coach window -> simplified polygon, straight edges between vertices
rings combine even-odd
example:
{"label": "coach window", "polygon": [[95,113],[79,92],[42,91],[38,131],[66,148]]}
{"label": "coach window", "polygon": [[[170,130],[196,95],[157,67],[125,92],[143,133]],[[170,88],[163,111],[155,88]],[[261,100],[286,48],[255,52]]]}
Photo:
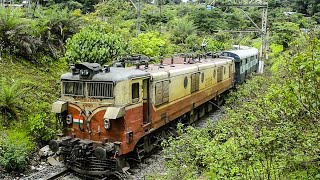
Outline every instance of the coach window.
{"label": "coach window", "polygon": [[138,102],[139,100],[139,83],[133,83],[132,86],[132,102]]}
{"label": "coach window", "polygon": [[226,73],[226,67],[224,67],[224,76]]}

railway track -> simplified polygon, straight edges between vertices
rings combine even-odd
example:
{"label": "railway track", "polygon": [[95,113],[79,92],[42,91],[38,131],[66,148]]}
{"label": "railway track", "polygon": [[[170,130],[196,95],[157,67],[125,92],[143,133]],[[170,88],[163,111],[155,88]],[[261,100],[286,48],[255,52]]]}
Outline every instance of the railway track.
{"label": "railway track", "polygon": [[44,179],[46,180],[60,180],[66,177],[72,173],[66,168],[65,168],[63,169],[62,170],[62,171],[55,173],[51,175],[47,178]]}
{"label": "railway track", "polygon": [[29,176],[23,179],[24,180],[60,180],[71,180],[81,179],[79,178],[71,178],[68,176],[73,176],[73,175],[67,168],[61,167],[48,167],[43,170],[36,173],[32,174]]}

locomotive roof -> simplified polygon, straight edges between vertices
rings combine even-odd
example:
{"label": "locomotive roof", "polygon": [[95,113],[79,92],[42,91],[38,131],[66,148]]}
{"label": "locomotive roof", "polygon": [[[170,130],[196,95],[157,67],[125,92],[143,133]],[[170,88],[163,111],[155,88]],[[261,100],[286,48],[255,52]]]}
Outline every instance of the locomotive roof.
{"label": "locomotive roof", "polygon": [[221,58],[210,59],[202,59],[201,62],[198,62],[194,64],[172,64],[174,65],[169,64],[163,65],[161,69],[159,65],[152,65],[146,70],[145,71],[150,73],[154,81],[155,80],[168,78],[171,76],[175,76],[189,73],[193,72],[197,72],[197,71],[213,67],[224,64],[230,63],[234,60],[233,59],[228,57],[219,57]]}
{"label": "locomotive roof", "polygon": [[[155,64],[149,65],[149,69],[145,69],[145,66],[141,66],[138,70],[135,66],[126,68],[120,67],[110,67],[110,72],[101,71],[93,76],[89,81],[107,81],[116,82],[147,76],[151,76],[154,80],[167,78],[171,76],[179,75],[188,73],[220,65],[230,63],[232,62],[233,58],[225,57],[222,57],[213,59],[211,58],[207,59],[203,59],[199,62],[192,64],[172,64],[174,65],[168,64],[161,65],[161,69],[159,64]],[[60,80],[75,81],[80,80],[80,75],[78,74],[75,75],[70,72],[62,75]]]}
{"label": "locomotive roof", "polygon": [[[105,72],[105,71],[95,74],[90,81],[104,81],[117,82],[125,80],[139,77],[147,76],[150,74],[149,73],[142,71],[138,69],[130,68],[114,67],[110,67],[110,72]],[[80,75],[78,74],[74,75],[70,72],[65,74],[64,73],[61,77],[61,80],[65,80],[74,81],[80,80]]]}
{"label": "locomotive roof", "polygon": [[235,60],[239,61],[240,59],[244,59],[249,57],[254,56],[258,54],[258,49],[250,47],[242,46],[241,45],[240,49],[237,50],[225,51],[222,52],[223,54],[229,56],[235,58]]}

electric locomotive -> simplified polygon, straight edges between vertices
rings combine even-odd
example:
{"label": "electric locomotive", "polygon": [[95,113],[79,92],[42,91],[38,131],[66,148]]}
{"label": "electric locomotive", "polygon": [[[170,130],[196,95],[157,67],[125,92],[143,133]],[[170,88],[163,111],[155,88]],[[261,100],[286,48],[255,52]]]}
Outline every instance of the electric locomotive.
{"label": "electric locomotive", "polygon": [[208,56],[204,55],[196,58],[179,57],[165,60],[157,65],[149,65],[147,61],[140,57],[130,58],[137,65],[133,67],[125,67],[125,61],[116,64],[112,67],[102,67],[96,63],[81,63],[71,66],[71,72],[61,75],[61,98],[52,104],[52,112],[56,113],[59,121],[63,128],[63,134],[61,138],[50,141],[49,146],[51,150],[62,156],[67,167],[79,173],[96,176],[108,176],[117,172],[123,172],[129,169],[128,158],[134,158],[141,161],[146,154],[159,145],[160,138],[166,135],[166,131],[172,123],[179,121],[191,123],[203,116],[222,100],[226,92],[235,85],[236,67],[233,58],[214,55]]}

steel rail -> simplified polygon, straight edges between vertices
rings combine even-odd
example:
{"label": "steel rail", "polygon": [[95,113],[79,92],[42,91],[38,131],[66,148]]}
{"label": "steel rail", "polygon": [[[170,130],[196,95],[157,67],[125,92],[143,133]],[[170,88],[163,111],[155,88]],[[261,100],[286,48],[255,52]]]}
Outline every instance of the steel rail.
{"label": "steel rail", "polygon": [[69,173],[70,174],[71,173],[69,169],[65,168],[63,170],[50,176],[44,179],[47,180],[55,180],[65,176]]}

